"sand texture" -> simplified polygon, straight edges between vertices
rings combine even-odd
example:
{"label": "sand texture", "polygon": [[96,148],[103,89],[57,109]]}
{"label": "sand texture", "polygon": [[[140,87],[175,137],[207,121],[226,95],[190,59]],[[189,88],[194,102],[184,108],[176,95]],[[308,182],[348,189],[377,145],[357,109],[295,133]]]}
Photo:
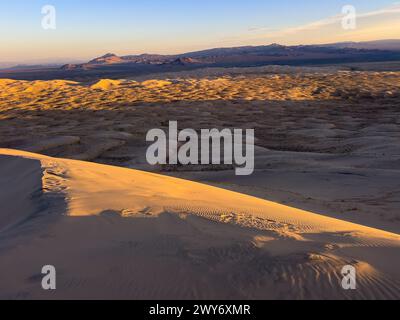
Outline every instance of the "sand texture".
{"label": "sand texture", "polygon": [[[5,274],[13,269],[13,277],[4,279],[0,292],[2,298],[172,298],[176,299],[229,298],[259,299],[278,298],[377,298],[388,299],[400,297],[399,271],[400,261],[395,255],[400,246],[399,235],[307,212],[249,196],[188,181],[134,170],[71,160],[57,159],[9,149],[0,149],[2,191],[7,188],[7,194],[2,194],[2,203],[16,203],[14,215],[1,218],[1,272]],[[58,270],[58,290],[49,294],[42,290],[35,269],[40,270],[42,264],[54,264]],[[346,291],[341,288],[341,268],[348,263],[357,266],[359,291]]]}
{"label": "sand texture", "polygon": [[[261,68],[209,69],[139,78],[114,80],[104,79],[93,82],[0,80],[0,273],[13,275],[2,280],[0,298],[15,299],[111,298],[134,299],[400,299],[400,72],[346,72],[330,68],[265,67]],[[247,177],[237,177],[232,166],[149,166],[145,160],[147,131],[154,128],[167,129],[170,120],[178,121],[179,129],[244,128],[255,129],[255,173]],[[40,288],[41,266],[54,264],[58,271],[57,291],[48,293]],[[342,290],[340,271],[345,264],[357,267],[357,291]]]}

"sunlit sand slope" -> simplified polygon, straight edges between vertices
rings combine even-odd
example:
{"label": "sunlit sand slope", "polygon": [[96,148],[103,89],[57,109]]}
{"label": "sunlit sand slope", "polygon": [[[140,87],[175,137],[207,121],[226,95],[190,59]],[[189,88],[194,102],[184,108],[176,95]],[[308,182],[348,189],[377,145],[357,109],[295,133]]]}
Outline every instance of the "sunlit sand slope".
{"label": "sunlit sand slope", "polygon": [[171,102],[184,101],[246,100],[250,101],[269,100],[280,101],[341,100],[392,98],[398,98],[400,87],[399,81],[400,72],[336,72],[323,70],[311,72],[307,69],[288,69],[292,72],[278,74],[274,72],[247,74],[227,74],[219,76],[214,76],[211,70],[194,73],[188,75],[176,73],[173,79],[152,79],[144,81],[103,79],[91,84],[63,80],[43,81],[17,81],[5,79],[0,79],[0,107],[7,117],[15,107],[20,107],[26,110],[43,110],[64,109],[71,110],[83,108],[96,110],[103,109],[112,110],[124,105],[139,103]]}
{"label": "sunlit sand slope", "polygon": [[[8,149],[0,149],[1,201],[4,205],[0,210],[0,272],[8,275],[0,288],[0,298],[158,298],[165,299],[216,298],[225,299],[248,298],[268,299],[277,298],[313,299],[326,298],[392,299],[400,297],[399,259],[400,239],[399,235],[330,218],[244,195],[188,181],[133,170],[78,161],[59,159]],[[54,265],[58,271],[57,291],[50,293],[40,288],[40,268],[47,264]],[[358,269],[358,288],[353,291],[342,290],[340,269],[349,264]]]}

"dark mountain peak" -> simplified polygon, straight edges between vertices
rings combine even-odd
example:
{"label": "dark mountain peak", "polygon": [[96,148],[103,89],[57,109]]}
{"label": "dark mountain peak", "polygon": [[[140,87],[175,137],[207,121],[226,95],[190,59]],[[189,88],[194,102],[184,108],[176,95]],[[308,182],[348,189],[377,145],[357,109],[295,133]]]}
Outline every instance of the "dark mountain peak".
{"label": "dark mountain peak", "polygon": [[201,63],[202,62],[198,60],[193,58],[187,57],[180,57],[176,59],[168,63],[168,64],[177,65],[182,65],[182,66],[194,64],[199,63]]}
{"label": "dark mountain peak", "polygon": [[88,63],[84,63],[86,64],[67,64],[62,66],[61,69],[62,70],[68,71],[81,70],[87,70],[91,69],[92,65]]}
{"label": "dark mountain peak", "polygon": [[278,48],[285,48],[286,46],[276,43],[273,43],[269,45],[269,47]]}

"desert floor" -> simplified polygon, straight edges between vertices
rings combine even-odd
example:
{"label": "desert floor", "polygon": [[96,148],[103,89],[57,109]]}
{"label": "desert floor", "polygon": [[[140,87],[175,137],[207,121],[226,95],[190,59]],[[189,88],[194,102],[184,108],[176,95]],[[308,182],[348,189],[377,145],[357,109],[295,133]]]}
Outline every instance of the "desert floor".
{"label": "desert floor", "polygon": [[[265,67],[242,69],[216,69],[122,80],[102,80],[95,83],[80,83],[68,81],[24,81],[0,80],[0,145],[1,201],[6,204],[0,209],[0,272],[11,275],[0,289],[1,298],[211,298],[296,298],[300,299],[337,298],[400,298],[400,292],[400,122],[400,72],[346,72],[330,68]],[[145,161],[145,135],[150,128],[167,128],[169,120],[177,120],[181,129],[230,128],[256,129],[256,172],[248,177],[236,177],[232,168],[223,166],[151,167]],[[40,265],[51,264],[52,258],[60,268],[59,289],[53,295],[40,290]],[[340,268],[347,264],[357,265],[359,272],[359,289],[353,292],[345,291],[340,286]],[[196,184],[167,176],[200,182]],[[160,173],[163,177],[143,172]],[[46,156],[73,160],[60,160]]]}

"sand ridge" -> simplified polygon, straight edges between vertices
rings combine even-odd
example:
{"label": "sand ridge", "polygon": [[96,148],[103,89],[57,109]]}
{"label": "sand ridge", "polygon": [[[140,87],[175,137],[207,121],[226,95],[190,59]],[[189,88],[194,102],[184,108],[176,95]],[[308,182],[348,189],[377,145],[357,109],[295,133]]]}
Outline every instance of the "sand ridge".
{"label": "sand ridge", "polygon": [[[286,206],[238,193],[172,177],[165,176],[129,169],[78,161],[56,159],[14,150],[0,149],[2,155],[25,157],[39,160],[45,173],[43,177],[43,187],[51,191],[52,185],[47,183],[49,168],[53,179],[57,171],[67,172],[70,179],[64,180],[66,184],[63,188],[69,191],[66,197],[69,198],[68,215],[75,216],[96,215],[108,209],[112,209],[121,212],[123,216],[129,216],[128,211],[139,212],[144,208],[159,208],[160,212],[169,211],[185,211],[221,222],[234,222],[240,226],[259,227],[266,230],[270,227],[288,226],[298,233],[331,232],[353,232],[396,240],[400,240],[398,235],[326,217],[301,210],[292,209]],[[142,208],[130,208],[130,203],[135,207],[140,203],[146,203]],[[251,221],[258,219],[260,226],[252,226]],[[116,196],[127,192],[125,198]],[[229,198],[229,205],[223,203]],[[262,219],[267,220],[264,225]],[[237,217],[241,216],[242,220]]]}
{"label": "sand ridge", "polygon": [[[29,110],[38,110],[50,108],[61,108],[69,109],[80,108],[100,109],[104,108],[113,109],[114,105],[119,103],[188,101],[233,100],[270,100],[281,101],[290,100],[294,101],[342,99],[354,99],[395,98],[399,96],[400,85],[399,72],[342,72],[332,73],[256,74],[241,75],[226,75],[221,77],[187,78],[179,78],[179,73],[176,79],[152,79],[139,82],[132,80],[117,80],[103,79],[92,85],[61,80],[45,81],[13,81],[5,79],[0,82],[1,91],[0,96],[1,104],[5,106],[11,103],[16,107],[20,106]],[[100,94],[96,89],[104,92]],[[26,102],[29,97],[30,103]]]}
{"label": "sand ridge", "polygon": [[[20,267],[13,265],[26,250],[35,251],[36,245],[45,248],[39,259],[53,260],[63,270],[57,297],[67,297],[73,294],[84,297],[126,297],[144,298],[150,295],[173,298],[222,297],[229,293],[231,297],[264,298],[320,298],[324,296],[333,298],[399,298],[400,290],[397,274],[392,267],[400,262],[395,256],[380,256],[381,260],[365,254],[363,250],[379,251],[381,255],[397,253],[400,246],[400,235],[322,216],[233,192],[179,179],[128,169],[72,160],[58,159],[10,149],[0,149],[1,166],[10,166],[19,171],[36,163],[36,169],[43,173],[40,180],[37,175],[22,177],[31,183],[38,183],[42,192],[32,199],[29,189],[21,190],[25,180],[13,181],[14,171],[3,172],[8,178],[8,187],[11,191],[7,201],[12,201],[13,195],[26,197],[28,211],[31,204],[31,215],[0,232],[3,244],[1,254],[6,264],[0,268],[14,267],[21,277],[18,288],[24,288],[29,297],[44,297],[45,293],[36,289],[34,283],[24,281],[37,262],[38,257],[30,260],[32,265]],[[352,293],[340,288],[340,267],[350,263],[359,267],[360,290]],[[150,276],[159,272],[163,275],[178,267],[175,281],[184,281],[189,285],[178,288],[166,277]],[[106,283],[100,280],[106,269],[129,267],[137,270],[132,273],[127,270],[117,274],[108,273]],[[156,263],[160,252],[172,254],[170,258],[163,258],[162,265]],[[231,277],[235,279],[225,291],[219,286]],[[27,242],[32,236],[49,233],[52,237],[40,237],[37,241]],[[86,252],[90,252],[89,259],[72,260]],[[121,281],[130,274],[131,286],[122,285]],[[116,250],[110,250],[118,238],[123,246]],[[97,267],[94,275],[90,273],[99,258],[104,265]],[[247,264],[252,264],[252,273],[241,269]],[[63,254],[59,254],[55,247],[64,247]],[[123,290],[119,292],[114,290],[120,283]],[[390,262],[392,266],[382,265],[382,261]],[[42,206],[39,217],[36,206]],[[71,287],[67,281],[78,281]],[[80,261],[79,269],[72,261]],[[6,280],[4,288],[11,290]],[[100,294],[99,288],[108,289]],[[0,296],[8,291],[0,291]],[[73,275],[75,280],[67,279]]]}

